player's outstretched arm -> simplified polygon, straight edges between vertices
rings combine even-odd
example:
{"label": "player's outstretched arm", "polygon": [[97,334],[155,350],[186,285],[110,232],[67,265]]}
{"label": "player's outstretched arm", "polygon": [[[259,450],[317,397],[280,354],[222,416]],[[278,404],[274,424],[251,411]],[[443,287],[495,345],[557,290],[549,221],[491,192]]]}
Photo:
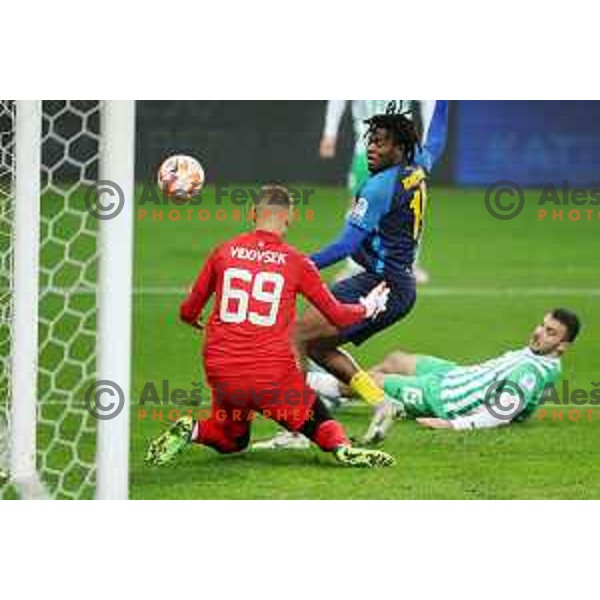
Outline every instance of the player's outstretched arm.
{"label": "player's outstretched arm", "polygon": [[319,152],[321,158],[326,159],[333,158],[336,152],[337,138],[339,127],[347,101],[345,100],[328,100],[327,105],[324,126],[320,143]]}
{"label": "player's outstretched arm", "polygon": [[449,102],[446,100],[437,100],[429,101],[419,100],[420,116],[423,128],[423,132],[422,147],[416,156],[415,161],[417,165],[422,166],[429,173],[442,155],[446,144],[448,120],[448,108]]}
{"label": "player's outstretched arm", "polygon": [[180,318],[185,322],[199,329],[203,328],[199,321],[203,309],[210,296],[214,292],[215,282],[214,253],[209,258],[200,272],[187,297],[180,306]]}
{"label": "player's outstretched arm", "polygon": [[368,232],[353,225],[354,224],[347,223],[339,237],[333,242],[311,256],[311,260],[314,262],[318,269],[322,269],[332,265],[352,255],[360,246],[360,245],[367,236]]}
{"label": "player's outstretched arm", "polygon": [[531,415],[535,410],[544,386],[544,380],[540,375],[535,367],[525,364],[519,364],[506,375],[503,386],[497,389],[490,405],[484,404],[472,413],[455,418],[449,421],[450,427],[455,430],[476,429],[486,429],[499,427],[507,425],[516,420],[521,420]]}
{"label": "player's outstretched arm", "polygon": [[346,304],[339,302],[326,286],[315,266],[308,258],[304,257],[302,261],[302,271],[299,281],[299,292],[309,300],[325,317],[331,324],[340,329],[350,326],[366,318],[375,318],[386,309],[389,290],[386,283],[382,282],[357,304]]}
{"label": "player's outstretched arm", "polygon": [[381,220],[388,210],[392,197],[395,183],[390,181],[384,181],[376,176],[369,179],[360,190],[360,197],[356,198],[346,218],[346,225],[337,240],[311,256],[311,258],[318,268],[322,269],[350,256],[356,252],[372,231],[378,227]]}
{"label": "player's outstretched arm", "polygon": [[510,420],[499,419],[485,409],[481,409],[475,413],[466,415],[449,420],[447,419],[428,417],[417,418],[416,422],[425,427],[432,429],[448,429],[460,431],[471,429],[489,429],[504,426],[509,424]]}
{"label": "player's outstretched arm", "polygon": [[335,298],[321,278],[316,266],[306,257],[302,258],[302,270],[299,280],[299,287],[298,291],[315,307],[319,310],[332,325],[339,329],[347,327],[359,322],[366,317],[367,310],[362,304],[345,304],[340,302]]}
{"label": "player's outstretched arm", "polygon": [[423,417],[415,419],[418,424],[431,429],[452,429],[451,421],[450,420],[434,417]]}
{"label": "player's outstretched arm", "polygon": [[418,424],[431,428],[447,428],[455,430],[478,429],[487,429],[505,426],[516,420],[521,420],[529,416],[534,412],[545,385],[545,380],[539,373],[536,367],[528,364],[519,364],[506,374],[502,387],[496,389],[494,395],[489,399],[490,403],[485,403],[471,413],[449,420],[439,419],[417,419]]}

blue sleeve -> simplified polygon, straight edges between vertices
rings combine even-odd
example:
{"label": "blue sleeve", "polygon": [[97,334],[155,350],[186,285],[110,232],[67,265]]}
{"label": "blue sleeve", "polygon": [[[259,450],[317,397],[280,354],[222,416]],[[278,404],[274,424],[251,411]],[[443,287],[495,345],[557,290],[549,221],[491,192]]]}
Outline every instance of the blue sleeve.
{"label": "blue sleeve", "polygon": [[349,256],[356,251],[362,242],[367,237],[368,232],[358,228],[348,222],[337,240],[311,256],[311,260],[314,262],[318,269],[322,269],[331,265]]}
{"label": "blue sleeve", "polygon": [[445,100],[437,100],[426,137],[423,141],[422,149],[417,154],[415,158],[415,163],[425,169],[429,173],[442,154],[446,144],[447,134],[449,101]]}

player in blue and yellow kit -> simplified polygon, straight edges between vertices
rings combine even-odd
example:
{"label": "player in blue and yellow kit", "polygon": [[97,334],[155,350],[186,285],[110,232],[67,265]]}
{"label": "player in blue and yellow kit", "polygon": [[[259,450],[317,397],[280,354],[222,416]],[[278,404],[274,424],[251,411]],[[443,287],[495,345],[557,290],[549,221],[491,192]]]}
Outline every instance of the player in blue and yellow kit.
{"label": "player in blue and yellow kit", "polygon": [[[385,112],[390,100],[328,100],[324,125],[319,151],[321,158],[326,159],[335,157],[339,130],[345,107],[350,103],[355,142],[354,151],[348,181],[350,197],[354,198],[361,187],[369,176],[366,147],[364,141],[367,126],[365,122],[374,115]],[[442,155],[446,142],[448,122],[449,100],[396,100],[397,105],[415,124],[420,135],[421,148],[415,156],[414,163],[422,167],[428,176]],[[361,268],[350,258],[346,260],[344,268],[336,275],[336,280],[344,279],[359,272]],[[414,268],[415,276],[418,284],[426,284],[429,280],[429,273],[420,265],[417,257]]]}
{"label": "player in blue and yellow kit", "polygon": [[331,290],[340,301],[356,302],[379,282],[386,281],[390,290],[386,313],[371,322],[364,321],[341,331],[330,325],[317,310],[307,309],[298,328],[298,339],[305,352],[313,361],[345,383],[368,402],[375,405],[383,401],[383,392],[346,352],[340,351],[339,346],[350,341],[357,345],[406,316],[416,301],[416,289],[413,267],[422,228],[426,189],[424,170],[413,163],[419,147],[419,136],[416,126],[406,115],[395,111],[395,102],[385,112],[366,120],[367,161],[371,175],[358,191],[348,214],[345,226],[338,239],[311,257],[320,270],[349,257],[364,268],[363,272],[337,283]]}
{"label": "player in blue and yellow kit", "polygon": [[[296,336],[299,349],[322,368],[350,387],[353,392],[370,404],[384,409],[384,392],[366,371],[362,370],[350,355],[339,347],[352,341],[356,346],[400,320],[410,312],[416,300],[416,285],[413,268],[422,228],[426,189],[424,170],[414,164],[416,154],[420,147],[418,131],[412,120],[404,114],[395,113],[395,103],[391,103],[386,113],[376,115],[366,120],[366,139],[368,167],[371,175],[358,190],[346,220],[345,226],[337,240],[310,256],[317,267],[323,269],[349,257],[363,267],[364,271],[335,284],[331,291],[339,301],[351,303],[358,302],[376,285],[385,280],[389,288],[386,311],[370,321],[364,321],[340,330],[330,324],[319,311],[310,307],[305,311],[297,327]],[[302,449],[311,443],[298,433],[283,432],[271,439],[253,444],[254,448],[267,449],[293,448]],[[307,374],[307,384],[316,386],[310,379],[324,374],[312,371]]]}

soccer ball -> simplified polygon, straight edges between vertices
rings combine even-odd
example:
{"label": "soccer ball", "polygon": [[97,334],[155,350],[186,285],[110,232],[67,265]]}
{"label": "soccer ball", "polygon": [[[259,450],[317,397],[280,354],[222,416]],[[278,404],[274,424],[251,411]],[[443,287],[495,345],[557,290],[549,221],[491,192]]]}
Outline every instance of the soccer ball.
{"label": "soccer ball", "polygon": [[174,155],[164,160],[158,171],[157,180],[160,189],[169,197],[181,200],[186,200],[198,194],[204,185],[205,179],[205,174],[202,166],[199,161],[192,157],[184,155]]}

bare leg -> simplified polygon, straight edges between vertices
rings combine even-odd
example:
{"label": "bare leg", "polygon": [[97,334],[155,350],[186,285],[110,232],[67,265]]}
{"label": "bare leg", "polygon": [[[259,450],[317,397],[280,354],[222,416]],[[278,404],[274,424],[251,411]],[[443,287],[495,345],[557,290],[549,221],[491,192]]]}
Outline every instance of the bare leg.
{"label": "bare leg", "polygon": [[[389,355],[380,363],[371,368],[368,372],[378,386],[383,388],[385,377],[388,375],[415,375],[416,371],[416,364],[417,356],[397,351]],[[337,375],[331,375],[336,377],[340,381],[339,390],[340,395],[344,397],[351,397],[355,394],[348,385],[340,380]],[[346,354],[349,360],[356,364],[354,360],[350,355]],[[345,354],[344,350],[337,349],[338,353]],[[324,367],[331,373],[333,373],[326,367]]]}
{"label": "bare leg", "polygon": [[[304,363],[307,356],[331,374],[331,377],[348,384],[352,378],[360,369],[350,355],[337,349],[342,341],[339,336],[339,331],[324,318],[322,314],[312,307],[308,307],[297,324],[295,334],[295,345],[300,361]],[[256,443],[252,446],[256,448],[301,447],[302,434],[286,432],[277,436],[271,440]]]}
{"label": "bare leg", "polygon": [[312,307],[308,307],[297,327],[296,334],[297,345],[301,353],[307,355],[319,365],[344,383],[348,384],[352,378],[360,369],[356,362],[349,354],[338,349],[343,342],[339,335],[339,331],[324,318],[322,314]]}
{"label": "bare leg", "polygon": [[370,371],[372,376],[392,374],[410,376],[414,376],[416,372],[417,355],[407,353],[400,351],[395,351],[387,356],[381,363],[373,367]]}
{"label": "bare leg", "polygon": [[[382,362],[369,369],[369,373],[375,382],[379,387],[383,388],[385,375],[416,375],[416,369],[417,355],[415,355],[399,351],[395,351],[387,356]],[[353,394],[352,390],[346,385],[342,384],[340,387],[340,392],[342,396],[351,397]]]}
{"label": "bare leg", "polygon": [[331,337],[307,343],[307,352],[309,357],[344,384],[349,384],[351,380],[360,369],[354,359],[348,354],[339,350],[338,347],[342,341],[337,335]]}

